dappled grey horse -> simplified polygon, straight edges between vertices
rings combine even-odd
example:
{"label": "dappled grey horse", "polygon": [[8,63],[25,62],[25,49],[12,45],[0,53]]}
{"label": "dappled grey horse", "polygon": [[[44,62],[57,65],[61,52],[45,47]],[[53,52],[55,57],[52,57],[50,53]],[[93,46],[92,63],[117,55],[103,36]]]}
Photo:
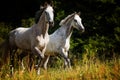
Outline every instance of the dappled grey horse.
{"label": "dappled grey horse", "polygon": [[44,9],[41,16],[40,17],[37,23],[28,28],[26,28],[20,27],[15,29],[11,31],[10,30],[9,36],[9,40],[10,54],[10,58],[11,62],[10,63],[11,72],[13,75],[14,60],[14,56],[18,48],[24,51],[25,50],[30,51],[33,53],[31,54],[35,54],[39,57],[37,69],[38,71],[37,70],[38,75],[40,73],[40,69],[39,64],[40,66],[40,61],[43,57],[44,59],[44,55],[46,48],[47,44],[49,41],[49,37],[48,33],[49,25],[53,24],[54,19],[54,15],[52,6],[46,3],[45,4],[43,8],[44,8]]}
{"label": "dappled grey horse", "polygon": [[46,58],[45,57],[43,61],[44,61],[42,65],[43,65],[46,70],[47,68],[47,64],[49,60],[49,57],[53,55],[56,55],[56,53],[60,54],[64,59],[65,68],[67,67],[71,67],[70,59],[68,57],[68,53],[70,46],[70,40],[73,30],[73,28],[75,28],[81,32],[84,32],[85,29],[83,25],[82,24],[80,16],[80,13],[75,13],[77,12],[73,13],[67,16],[65,19],[61,20],[60,25],[61,27],[56,30],[55,32],[50,35],[49,42],[47,45],[45,54]]}

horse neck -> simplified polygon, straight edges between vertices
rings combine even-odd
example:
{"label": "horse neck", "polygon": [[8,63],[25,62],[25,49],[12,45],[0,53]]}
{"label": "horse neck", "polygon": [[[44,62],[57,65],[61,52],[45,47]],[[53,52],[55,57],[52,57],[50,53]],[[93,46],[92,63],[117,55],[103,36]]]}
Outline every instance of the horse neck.
{"label": "horse neck", "polygon": [[71,26],[72,20],[72,19],[68,21],[67,21],[65,25],[64,24],[65,33],[66,37],[71,37],[71,36],[73,29],[72,24]]}
{"label": "horse neck", "polygon": [[46,17],[45,12],[43,12],[37,24],[37,28],[40,32],[40,35],[41,33],[44,37],[46,33],[47,35],[48,33],[49,25],[50,24],[46,22]]}

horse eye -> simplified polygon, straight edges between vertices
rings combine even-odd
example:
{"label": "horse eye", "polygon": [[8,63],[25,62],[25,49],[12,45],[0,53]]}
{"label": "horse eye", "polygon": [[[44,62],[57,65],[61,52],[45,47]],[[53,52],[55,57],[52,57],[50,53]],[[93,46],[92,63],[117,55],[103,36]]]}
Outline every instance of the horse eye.
{"label": "horse eye", "polygon": [[47,10],[46,12],[45,10],[45,14],[48,14]]}
{"label": "horse eye", "polygon": [[77,22],[77,20],[73,20],[76,22]]}
{"label": "horse eye", "polygon": [[46,10],[45,13],[46,14],[47,14]]}

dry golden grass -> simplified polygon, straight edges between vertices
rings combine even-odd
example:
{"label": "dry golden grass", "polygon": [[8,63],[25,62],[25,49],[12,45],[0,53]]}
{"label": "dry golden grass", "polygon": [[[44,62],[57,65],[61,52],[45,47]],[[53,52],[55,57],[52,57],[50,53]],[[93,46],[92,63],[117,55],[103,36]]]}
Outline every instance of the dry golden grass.
{"label": "dry golden grass", "polygon": [[33,70],[29,72],[30,71],[26,71],[22,72],[21,70],[16,70],[13,76],[11,77],[10,78],[8,66],[7,67],[5,66],[1,69],[0,76],[1,77],[0,80],[120,80],[120,59],[115,59],[108,61],[104,61],[104,62],[97,59],[93,61],[94,60],[90,60],[84,59],[82,60],[71,69],[65,69],[67,70],[62,69],[50,68],[46,71],[42,69],[41,71],[41,75],[38,76],[36,73],[36,72],[33,68]]}

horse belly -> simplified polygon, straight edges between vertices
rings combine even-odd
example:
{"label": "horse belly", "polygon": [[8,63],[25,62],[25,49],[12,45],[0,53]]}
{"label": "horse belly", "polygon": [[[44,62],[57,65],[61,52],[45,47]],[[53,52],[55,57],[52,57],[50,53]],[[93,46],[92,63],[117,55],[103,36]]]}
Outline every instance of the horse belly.
{"label": "horse belly", "polygon": [[53,45],[49,43],[48,42],[46,49],[46,53],[50,53],[55,52],[55,48],[54,45]]}
{"label": "horse belly", "polygon": [[16,44],[18,48],[25,49],[30,49],[31,47],[29,41],[25,40],[25,41],[20,40],[22,41],[18,40],[20,41],[16,40]]}
{"label": "horse belly", "polygon": [[59,43],[53,40],[49,40],[51,41],[47,44],[46,51],[46,53],[44,54],[49,55],[54,55],[59,52],[58,48],[59,50]]}

